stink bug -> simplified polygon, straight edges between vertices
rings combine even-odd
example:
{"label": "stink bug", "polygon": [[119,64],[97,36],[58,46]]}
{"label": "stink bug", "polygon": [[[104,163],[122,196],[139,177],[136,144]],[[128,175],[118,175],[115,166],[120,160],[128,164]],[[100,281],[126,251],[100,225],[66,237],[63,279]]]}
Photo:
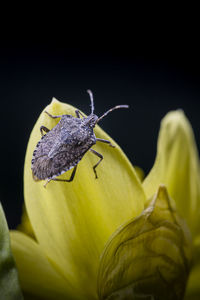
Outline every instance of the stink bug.
{"label": "stink bug", "polygon": [[[103,155],[91,148],[97,142],[107,143],[110,147],[115,147],[110,141],[102,139],[96,137],[93,131],[96,124],[104,117],[113,110],[121,108],[128,108],[128,105],[119,105],[112,108],[107,111],[100,117],[94,114],[94,105],[92,92],[88,89],[91,103],[91,111],[90,115],[86,117],[78,110],[75,111],[77,118],[70,115],[60,115],[54,116],[46,111],[45,112],[48,116],[54,119],[61,118],[57,125],[51,130],[44,126],[39,127],[42,137],[37,144],[33,154],[31,167],[34,180],[36,181],[43,180],[47,180],[44,186],[46,187],[47,183],[51,181],[51,180],[69,182],[73,180],[77,169],[77,165],[84,155],[89,150],[100,158],[98,162],[92,167],[95,174],[95,178],[97,178],[97,174],[96,169],[97,167],[103,159]],[[56,177],[71,169],[74,168],[69,179],[60,179]]]}

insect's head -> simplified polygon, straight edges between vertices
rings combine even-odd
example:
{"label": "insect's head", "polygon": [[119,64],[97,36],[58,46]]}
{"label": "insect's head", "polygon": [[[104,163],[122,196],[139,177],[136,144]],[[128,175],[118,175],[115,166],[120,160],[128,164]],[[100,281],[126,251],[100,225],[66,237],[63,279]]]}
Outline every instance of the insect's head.
{"label": "insect's head", "polygon": [[96,124],[108,114],[114,110],[121,108],[129,108],[129,106],[127,105],[118,105],[112,108],[107,111],[100,117],[98,117],[98,116],[94,114],[94,104],[93,95],[91,91],[92,90],[87,90],[87,91],[89,94],[91,102],[91,113],[86,119],[90,125],[91,127],[95,127]]}
{"label": "insect's head", "polygon": [[86,119],[85,117],[84,123],[88,125],[90,127],[94,128],[97,122],[98,118],[98,116],[94,114],[91,113]]}

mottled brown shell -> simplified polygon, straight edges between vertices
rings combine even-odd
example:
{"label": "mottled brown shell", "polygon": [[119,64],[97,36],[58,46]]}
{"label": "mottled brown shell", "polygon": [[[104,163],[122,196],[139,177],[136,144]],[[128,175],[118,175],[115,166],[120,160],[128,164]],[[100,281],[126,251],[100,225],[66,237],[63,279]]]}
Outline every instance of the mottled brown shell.
{"label": "mottled brown shell", "polygon": [[82,158],[87,151],[96,143],[96,138],[94,134],[93,129],[97,116],[95,115],[90,115],[89,117],[81,119],[80,118],[76,118],[70,115],[62,115],[62,117],[58,124],[51,130],[44,135],[38,143],[33,153],[32,164],[31,168],[33,173],[33,178],[36,180],[43,180],[47,179],[54,178],[74,167],[75,167]]}

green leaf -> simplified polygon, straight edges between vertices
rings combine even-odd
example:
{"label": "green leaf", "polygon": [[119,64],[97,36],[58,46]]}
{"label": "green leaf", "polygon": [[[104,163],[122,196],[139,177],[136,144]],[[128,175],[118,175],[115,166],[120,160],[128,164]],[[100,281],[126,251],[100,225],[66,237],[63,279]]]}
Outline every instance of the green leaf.
{"label": "green leaf", "polygon": [[6,221],[1,204],[0,205],[0,299],[5,300],[18,300],[23,299],[19,284],[18,275],[14,260],[11,252],[10,243],[9,233]]}
{"label": "green leaf", "polygon": [[105,249],[101,259],[98,280],[98,291],[100,299],[153,299],[160,300],[171,299],[175,300],[183,298],[185,288],[190,267],[191,255],[191,237],[187,227],[183,220],[177,214],[170,198],[169,197],[165,186],[160,186],[158,191],[148,206],[139,217],[133,219],[115,233]]}

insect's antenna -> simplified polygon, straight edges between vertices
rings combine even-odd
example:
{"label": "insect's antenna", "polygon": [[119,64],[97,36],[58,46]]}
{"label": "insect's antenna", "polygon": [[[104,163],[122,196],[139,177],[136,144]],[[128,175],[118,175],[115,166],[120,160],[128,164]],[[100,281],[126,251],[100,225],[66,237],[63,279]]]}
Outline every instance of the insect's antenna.
{"label": "insect's antenna", "polygon": [[87,91],[90,97],[91,103],[91,114],[93,114],[94,110],[94,104],[93,95],[92,91],[88,89]]}
{"label": "insect's antenna", "polygon": [[96,123],[97,123],[108,114],[114,110],[122,108],[129,108],[129,105],[118,105],[114,107],[105,112],[102,116],[98,118]]}

